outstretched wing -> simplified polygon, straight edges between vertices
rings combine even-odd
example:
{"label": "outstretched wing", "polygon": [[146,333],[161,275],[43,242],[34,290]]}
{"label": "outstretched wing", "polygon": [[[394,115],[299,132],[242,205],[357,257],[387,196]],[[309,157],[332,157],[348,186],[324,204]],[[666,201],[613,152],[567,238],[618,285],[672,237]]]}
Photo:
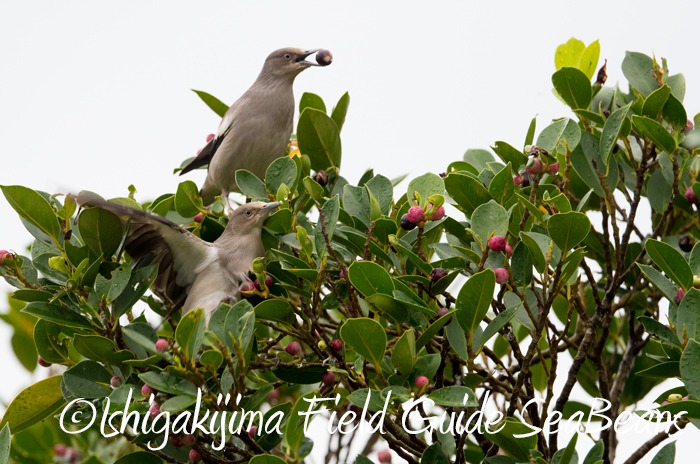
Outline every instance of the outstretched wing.
{"label": "outstretched wing", "polygon": [[233,124],[233,118],[227,114],[224,118],[219,128],[219,133],[211,140],[204,147],[194,159],[185,167],[179,173],[180,176],[200,167],[210,164],[213,157],[223,141],[228,134]]}
{"label": "outstretched wing", "polygon": [[153,287],[160,295],[176,305],[183,303],[186,298],[188,289],[194,282],[198,274],[217,259],[216,249],[209,243],[204,241],[180,226],[158,215],[102,200],[80,196],[76,199],[80,205],[99,207],[117,214],[127,226],[125,245],[126,252],[135,260],[147,260],[152,264],[159,264],[158,275]]}

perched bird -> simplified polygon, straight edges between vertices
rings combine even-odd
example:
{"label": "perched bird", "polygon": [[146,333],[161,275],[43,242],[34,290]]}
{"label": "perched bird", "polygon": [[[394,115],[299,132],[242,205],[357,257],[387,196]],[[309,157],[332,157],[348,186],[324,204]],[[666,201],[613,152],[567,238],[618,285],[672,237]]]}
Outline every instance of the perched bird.
{"label": "perched bird", "polygon": [[248,279],[255,258],[264,256],[264,250],[261,235],[264,221],[281,203],[250,202],[239,207],[229,215],[229,221],[222,235],[212,243],[206,242],[180,226],[158,215],[102,200],[79,196],[76,200],[83,206],[96,206],[117,214],[127,227],[125,245],[126,252],[135,260],[148,260],[150,264],[159,264],[158,275],[153,285],[154,291],[176,308],[182,306],[185,313],[198,307],[203,308],[208,319],[222,301],[233,303],[240,299],[239,286]]}
{"label": "perched bird", "polygon": [[284,48],[273,52],[268,56],[260,73],[253,85],[229,108],[222,120],[216,135],[180,173],[182,175],[194,169],[208,164],[208,172],[205,183],[200,192],[205,205],[213,203],[216,195],[221,195],[231,210],[228,198],[229,193],[238,191],[235,180],[235,172],[240,169],[246,169],[262,179],[269,165],[276,159],[283,155],[293,129],[293,120],[295,105],[293,90],[294,78],[305,69],[319,64],[304,60],[319,49],[306,51],[294,48]]}

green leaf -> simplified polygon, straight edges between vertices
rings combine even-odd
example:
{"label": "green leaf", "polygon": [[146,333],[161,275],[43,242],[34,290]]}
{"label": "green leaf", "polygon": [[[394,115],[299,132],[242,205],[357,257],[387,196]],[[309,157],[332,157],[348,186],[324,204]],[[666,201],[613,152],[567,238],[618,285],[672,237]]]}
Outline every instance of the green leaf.
{"label": "green leaf", "polygon": [[452,349],[458,354],[461,359],[466,360],[468,359],[468,352],[467,341],[465,333],[459,324],[458,318],[452,318],[452,321],[445,327],[445,334]]}
{"label": "green leaf", "polygon": [[555,53],[555,68],[558,70],[564,67],[576,67],[579,63],[586,47],[583,42],[572,37],[564,44],[558,46]]}
{"label": "green leaf", "polygon": [[441,443],[432,443],[423,453],[420,463],[423,464],[450,464],[450,460],[445,454],[440,444]]}
{"label": "green leaf", "polygon": [[488,169],[488,163],[495,161],[494,157],[489,151],[481,149],[468,149],[463,156],[463,160],[473,166],[479,172],[483,171],[484,169]]}
{"label": "green leaf", "polygon": [[[58,243],[61,231],[58,219],[53,209],[49,203],[42,195],[35,191],[26,187],[20,186],[0,186],[0,188],[11,207],[17,212],[19,216],[32,226],[36,228],[56,243]],[[35,237],[41,240],[43,237]]]}
{"label": "green leaf", "polygon": [[672,282],[666,277],[654,268],[653,267],[637,263],[637,265],[649,281],[656,286],[667,299],[670,305],[677,306],[676,297],[676,288]]}
{"label": "green leaf", "polygon": [[338,127],[339,131],[341,131],[344,124],[350,100],[349,94],[347,91],[340,99],[337,104],[333,109],[331,117]]}
{"label": "green leaf", "polygon": [[653,67],[653,60],[648,56],[641,53],[627,51],[621,66],[622,71],[631,86],[641,93],[645,98],[658,88],[658,84],[652,75]]}
{"label": "green leaf", "polygon": [[448,407],[475,407],[479,406],[474,393],[470,388],[459,386],[450,386],[437,389],[427,396],[437,404]]}
{"label": "green leaf", "polygon": [[472,230],[477,236],[481,242],[481,249],[485,248],[490,237],[494,235],[505,237],[508,231],[509,214],[504,207],[492,200],[477,207],[473,213],[471,218]]}
{"label": "green leaf", "polygon": [[373,305],[378,311],[391,318],[398,324],[405,322],[408,316],[406,306],[389,295],[378,293],[366,297],[365,301]]}
{"label": "green leaf", "polygon": [[311,161],[311,168],[316,171],[323,170],[328,170],[333,167],[338,168],[340,167],[342,153],[339,127],[334,121],[323,112],[312,108],[308,108],[301,114],[297,128],[297,139],[299,144],[299,148],[302,154],[308,155]]}
{"label": "green leaf", "polygon": [[675,460],[676,454],[676,442],[674,441],[666,445],[655,455],[650,464],[672,464],[677,461]]}
{"label": "green leaf", "polygon": [[661,270],[677,284],[687,291],[693,286],[693,274],[688,263],[684,259],[680,252],[670,245],[666,243],[651,239],[648,239],[645,243],[645,248],[650,257]]}
{"label": "green leaf", "polygon": [[352,186],[348,184],[343,187],[343,209],[353,217],[359,219],[368,228],[370,223],[371,209],[370,199],[368,194],[368,190],[360,187]]}
{"label": "green leaf", "polygon": [[360,355],[374,364],[377,369],[380,369],[381,362],[384,358],[387,340],[386,333],[379,323],[369,318],[358,318],[354,319],[348,319],[342,326],[340,330],[340,335],[344,343]]}
{"label": "green leaf", "polygon": [[677,147],[677,142],[669,132],[659,123],[651,119],[644,117],[633,115],[632,118],[632,125],[639,134],[648,138],[658,147],[670,154],[674,153]]}
{"label": "green leaf", "polygon": [[107,302],[111,303],[117,298],[126,287],[128,285],[131,274],[131,269],[127,264],[123,264],[111,272],[111,279],[106,279],[101,275],[97,275],[95,283],[95,293],[98,298],[106,297]]}
{"label": "green leaf", "polygon": [[571,67],[563,67],[553,74],[552,81],[555,89],[568,106],[574,109],[584,109],[588,108],[592,97],[591,92],[590,77],[587,77],[585,73],[578,69]]}
{"label": "green leaf", "polygon": [[126,454],[113,463],[116,464],[162,464],[162,460],[158,457],[150,453],[143,451]]}
{"label": "green leaf", "polygon": [[11,443],[11,434],[10,429],[8,424],[5,424],[0,433],[0,464],[7,464],[9,460]]}
{"label": "green leaf", "polygon": [[[267,189],[265,183],[252,173],[243,169],[235,171],[235,181],[242,194],[246,195],[248,197],[253,201],[268,201]],[[273,192],[277,192],[276,188]]]}
{"label": "green leaf", "polygon": [[[618,137],[620,137],[625,119],[631,105],[630,103],[612,112],[605,123],[601,137],[600,144],[600,157],[605,166],[611,165],[610,158],[617,141]],[[602,166],[598,166],[599,171],[604,174],[608,173]]]}
{"label": "green leaf", "polygon": [[392,296],[394,289],[394,285],[390,275],[382,266],[370,261],[355,261],[349,268],[349,279],[352,284],[363,296],[367,297],[376,293],[379,293]]}
{"label": "green leaf", "polygon": [[135,305],[150,287],[155,280],[158,274],[158,265],[154,265],[132,270],[130,279],[127,286],[119,295],[113,303],[112,310],[115,318],[119,318]]}
{"label": "green leaf", "polygon": [[567,143],[572,150],[578,145],[580,138],[580,128],[577,132],[578,127],[574,121],[568,118],[562,118],[545,127],[539,135],[537,139],[536,145],[550,153],[554,153],[557,146],[562,138],[567,139]]}
{"label": "green leaf", "polygon": [[594,464],[603,459],[604,451],[604,444],[602,440],[599,440],[589,451],[584,460],[582,464]]}
{"label": "green leaf", "polygon": [[[657,168],[650,177],[647,183],[647,196],[651,205],[655,212],[662,213],[667,209],[672,195],[672,187],[668,183],[663,173],[663,169]],[[663,154],[660,156],[667,156]]]}
{"label": "green leaf", "polygon": [[52,304],[44,302],[32,302],[22,309],[22,312],[27,313],[54,323],[68,327],[79,328],[91,328],[92,326],[88,320],[78,313],[56,304]]}
{"label": "green leaf", "polygon": [[[391,181],[383,175],[376,175],[366,182],[365,186],[366,186],[378,201],[382,214],[388,215],[390,212],[393,200],[393,186]],[[441,191],[444,192],[444,184]]]}
{"label": "green leaf", "polygon": [[578,63],[578,69],[582,71],[587,77],[590,85],[590,81],[595,74],[597,65],[599,60],[600,50],[599,40],[596,40],[587,46],[583,52]]}
{"label": "green leaf", "polygon": [[583,213],[571,211],[567,213],[560,213],[553,215],[549,218],[547,226],[549,234],[556,245],[563,251],[567,251],[573,248],[584,240],[590,231],[590,221],[587,216]]}
{"label": "green leaf", "polygon": [[120,365],[127,360],[134,359],[134,354],[127,350],[118,350],[112,340],[98,335],[85,335],[75,334],[74,338],[73,345],[77,352],[89,359],[100,362],[104,364]]}
{"label": "green leaf", "polygon": [[700,289],[691,288],[680,302],[675,322],[676,328],[676,335],[681,345],[683,344],[685,339],[689,338],[697,340],[700,339]]}
{"label": "green leaf", "polygon": [[519,306],[514,306],[502,312],[495,317],[487,326],[480,338],[479,345],[483,346],[502,328],[512,319],[519,310]]}
{"label": "green leaf", "polygon": [[663,119],[672,125],[675,130],[683,130],[687,124],[688,116],[684,107],[680,100],[671,94],[663,108]]}
{"label": "green leaf", "polygon": [[518,150],[505,142],[497,141],[492,149],[494,150],[505,163],[510,163],[516,171],[521,166],[526,164],[528,160],[528,157]]}
{"label": "green leaf", "polygon": [[642,115],[655,120],[659,117],[671,93],[671,87],[665,85],[655,90],[648,96],[644,102],[642,110]]}
{"label": "green leaf", "polygon": [[175,334],[175,339],[180,347],[187,360],[193,359],[200,349],[203,343],[206,326],[206,320],[202,308],[197,308],[196,310],[190,311],[183,316],[177,326]]}
{"label": "green leaf", "polygon": [[532,144],[534,140],[534,136],[536,129],[536,117],[534,117],[531,121],[531,122],[528,128],[528,132],[527,132],[525,141],[524,146],[531,145],[533,145]]}
{"label": "green leaf", "polygon": [[185,378],[173,375],[166,372],[154,372],[152,371],[137,375],[139,378],[154,389],[160,392],[169,393],[175,395],[182,395],[197,396],[197,387]]}
{"label": "green leaf", "polygon": [[34,343],[39,356],[49,363],[64,363],[67,357],[67,347],[60,343],[59,336],[62,328],[58,325],[39,318],[34,328]]}
{"label": "green leaf", "polygon": [[[318,392],[312,391],[298,398],[289,416],[284,434],[286,441],[290,448],[296,452],[305,436],[304,425],[303,427],[305,417],[301,416],[300,412],[309,410],[309,402],[303,400],[306,399],[312,399]],[[317,415],[312,415],[308,422],[310,422]]]}
{"label": "green leaf", "polygon": [[339,196],[337,195],[327,201],[326,201],[321,209],[324,215],[324,221],[322,226],[320,218],[315,230],[315,245],[317,253],[320,258],[327,253],[325,238],[323,234],[324,227],[330,243],[332,241],[338,221],[340,210],[340,205]]}
{"label": "green leaf", "polygon": [[287,462],[276,456],[268,454],[264,454],[262,455],[258,455],[253,457],[248,463],[251,464],[284,464]]}
{"label": "green leaf", "polygon": [[512,168],[509,161],[508,165],[498,172],[490,182],[488,190],[491,195],[499,204],[504,205],[512,197],[515,187],[512,172]]}
{"label": "green leaf", "polygon": [[532,262],[539,273],[542,274],[547,266],[545,257],[551,240],[548,236],[542,234],[531,232],[521,232],[520,235],[522,242],[527,248],[529,251]]}
{"label": "green leaf", "polygon": [[223,103],[215,97],[205,92],[192,89],[204,102],[211,109],[218,115],[219,115],[222,119],[229,108],[228,105]]}
{"label": "green leaf", "polygon": [[409,203],[414,204],[410,202],[414,197],[414,193],[417,192],[420,198],[421,204],[419,205],[425,209],[428,202],[428,197],[434,195],[443,195],[445,190],[445,185],[443,179],[438,175],[430,173],[427,173],[414,179],[408,184],[407,193],[407,198],[409,199]]}
{"label": "green leaf", "polygon": [[468,175],[456,173],[451,173],[443,180],[447,191],[450,196],[469,219],[474,211],[479,205],[486,203],[492,199],[487,189],[476,179]]}
{"label": "green leaf", "polygon": [[186,181],[179,184],[175,197],[175,209],[179,215],[185,218],[191,218],[195,216],[200,212],[203,212],[203,203],[202,199],[199,195],[198,189],[196,185],[193,181]]}
{"label": "green leaf", "polygon": [[81,237],[85,242],[91,252],[96,256],[102,255],[104,259],[109,259],[117,250],[122,240],[123,232],[121,220],[113,212],[99,208],[90,208],[82,211],[79,217],[78,227]]}
{"label": "green leaf", "polygon": [[700,343],[693,339],[689,339],[681,357],[680,364],[680,369],[681,377],[688,391],[688,396],[692,399],[696,400],[700,399]]}
{"label": "green leaf", "polygon": [[505,423],[500,424],[496,429],[503,427],[502,430],[497,433],[490,432],[486,430],[486,437],[493,442],[509,455],[512,456],[522,462],[529,462],[529,449],[535,449],[537,445],[537,435],[515,439],[514,435],[528,434],[532,432],[531,428],[514,418],[509,417],[505,419]]}
{"label": "green leaf", "polygon": [[407,330],[399,339],[394,346],[391,357],[393,366],[399,370],[403,374],[407,374],[411,372],[414,366],[416,357],[415,340],[415,333],[411,330]]}
{"label": "green leaf", "polygon": [[473,275],[468,279],[461,289],[455,304],[457,310],[456,315],[459,322],[464,331],[471,336],[479,325],[488,311],[493,297],[495,286],[495,275],[492,270],[488,269]]}
{"label": "green leaf", "polygon": [[60,385],[62,378],[60,375],[50,377],[42,380],[24,389],[15,397],[7,408],[0,423],[0,428],[4,429],[8,425],[14,435],[26,429],[48,417],[65,404]]}
{"label": "green leaf", "polygon": [[521,241],[516,246],[513,251],[510,264],[511,269],[511,273],[517,285],[521,286],[525,286],[529,285],[532,279],[532,272],[533,262],[527,245]]}
{"label": "green leaf", "polygon": [[325,104],[321,97],[313,93],[305,92],[302,96],[300,100],[299,107],[299,114],[303,113],[304,109],[308,108],[312,108],[321,111],[325,114],[327,112]]}
{"label": "green leaf", "polygon": [[361,408],[364,408],[369,395],[368,411],[374,412],[383,410],[385,399],[382,399],[382,395],[380,391],[367,388],[359,389],[347,396],[348,401]]}
{"label": "green leaf", "polygon": [[267,169],[265,176],[265,185],[267,190],[275,195],[282,184],[284,184],[292,190],[297,178],[297,168],[296,164],[292,158],[288,156],[283,156],[273,161]]}
{"label": "green leaf", "polygon": [[555,454],[552,459],[552,464],[578,464],[578,457],[576,453],[575,447],[578,439],[578,434],[574,434],[566,448],[558,450]]}
{"label": "green leaf", "polygon": [[91,360],[83,360],[63,373],[63,381],[67,389],[77,397],[88,398],[100,398],[109,396],[111,393],[110,382],[112,375],[100,364]]}
{"label": "green leaf", "polygon": [[296,320],[292,307],[286,300],[268,299],[257,305],[254,310],[257,319],[268,320],[278,322],[289,325],[293,325]]}

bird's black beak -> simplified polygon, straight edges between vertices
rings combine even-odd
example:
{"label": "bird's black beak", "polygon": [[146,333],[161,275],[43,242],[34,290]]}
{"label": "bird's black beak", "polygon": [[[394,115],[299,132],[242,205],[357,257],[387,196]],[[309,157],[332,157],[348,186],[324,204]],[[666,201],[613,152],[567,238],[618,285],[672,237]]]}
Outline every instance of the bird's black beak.
{"label": "bird's black beak", "polygon": [[270,214],[276,210],[278,206],[282,205],[282,202],[272,202],[267,204],[258,210],[257,214],[260,215],[266,216]]}
{"label": "bird's black beak", "polygon": [[298,56],[294,61],[294,62],[299,64],[302,66],[321,66],[317,63],[308,61],[305,61],[307,57],[321,50],[322,49],[312,49],[314,50],[310,50],[306,51]]}

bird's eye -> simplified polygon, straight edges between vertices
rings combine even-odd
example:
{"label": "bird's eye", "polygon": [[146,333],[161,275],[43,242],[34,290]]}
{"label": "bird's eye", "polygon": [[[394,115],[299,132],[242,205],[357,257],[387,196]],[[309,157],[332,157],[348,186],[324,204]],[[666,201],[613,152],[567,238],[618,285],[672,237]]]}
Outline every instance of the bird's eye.
{"label": "bird's eye", "polygon": [[250,210],[246,210],[245,213],[246,216],[249,217],[253,214],[252,213]]}
{"label": "bird's eye", "polygon": [[286,54],[284,55],[285,59],[289,60],[290,58],[291,60],[291,56],[290,54]]}

